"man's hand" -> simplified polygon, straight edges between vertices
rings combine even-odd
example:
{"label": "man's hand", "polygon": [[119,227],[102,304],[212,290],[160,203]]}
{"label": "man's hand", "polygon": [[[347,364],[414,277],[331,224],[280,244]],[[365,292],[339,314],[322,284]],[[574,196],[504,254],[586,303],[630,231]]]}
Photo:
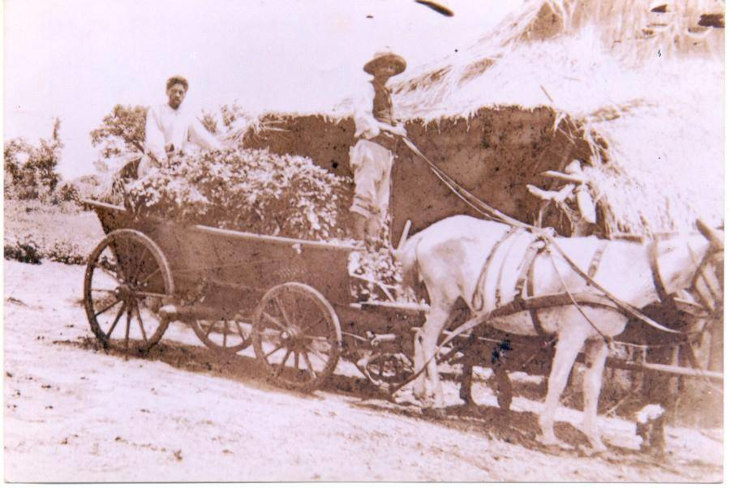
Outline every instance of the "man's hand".
{"label": "man's hand", "polygon": [[401,124],[394,126],[388,124],[380,123],[381,130],[384,130],[401,137],[406,137],[407,133],[404,126]]}

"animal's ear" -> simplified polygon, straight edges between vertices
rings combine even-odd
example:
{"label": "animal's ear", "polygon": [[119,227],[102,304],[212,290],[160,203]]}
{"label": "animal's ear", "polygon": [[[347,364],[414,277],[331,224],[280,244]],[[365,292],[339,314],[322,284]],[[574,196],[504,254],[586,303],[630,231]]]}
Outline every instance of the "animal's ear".
{"label": "animal's ear", "polygon": [[679,311],[695,317],[702,317],[703,315],[707,315],[707,311],[703,306],[695,301],[691,298],[688,299],[684,298],[675,298],[674,303]]}
{"label": "animal's ear", "polygon": [[701,219],[696,220],[696,225],[700,233],[709,240],[713,247],[718,250],[724,250],[724,235],[719,231],[714,229]]}

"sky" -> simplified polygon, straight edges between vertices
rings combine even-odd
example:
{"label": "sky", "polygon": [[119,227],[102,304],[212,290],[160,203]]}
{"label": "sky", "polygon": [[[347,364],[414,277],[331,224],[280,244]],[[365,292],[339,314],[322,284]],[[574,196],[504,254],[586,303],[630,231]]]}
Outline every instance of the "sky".
{"label": "sky", "polygon": [[525,0],[440,0],[456,14],[449,18],[411,0],[4,0],[4,140],[21,136],[32,142],[51,135],[54,117],[61,118],[61,139],[66,144],[58,167],[64,179],[94,172],[92,162],[99,157],[88,136],[115,104],[148,105],[165,103],[165,80],[174,73],[187,76],[191,86],[185,103],[190,110],[214,110],[222,104],[236,102],[248,111],[327,112],[368,81],[361,67],[375,52],[389,48],[406,58],[410,70],[474,44],[513,8]]}

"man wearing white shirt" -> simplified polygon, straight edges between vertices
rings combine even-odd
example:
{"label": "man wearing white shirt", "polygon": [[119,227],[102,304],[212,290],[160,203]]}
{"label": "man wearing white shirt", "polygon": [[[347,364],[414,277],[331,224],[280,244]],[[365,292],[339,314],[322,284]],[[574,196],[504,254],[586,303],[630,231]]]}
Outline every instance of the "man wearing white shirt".
{"label": "man wearing white shirt", "polygon": [[350,149],[350,165],[353,171],[355,186],[355,193],[350,211],[352,212],[354,237],[361,240],[375,241],[381,233],[387,215],[390,193],[390,173],[394,158],[393,149],[398,140],[398,136],[406,136],[405,129],[397,123],[393,115],[391,91],[385,86],[390,77],[403,72],[407,66],[403,57],[390,53],[379,53],[363,67],[364,71],[373,75],[372,84],[368,99],[356,105],[354,118],[356,127],[355,136],[360,138],[355,146]]}
{"label": "man wearing white shirt", "polygon": [[142,177],[154,168],[166,164],[172,157],[184,154],[188,146],[191,142],[205,149],[220,149],[221,145],[215,137],[205,129],[199,120],[181,106],[188,91],[188,82],[183,76],[173,76],[165,83],[169,103],[157,106],[150,107],[147,113],[145,129],[145,153],[138,169],[138,176]]}

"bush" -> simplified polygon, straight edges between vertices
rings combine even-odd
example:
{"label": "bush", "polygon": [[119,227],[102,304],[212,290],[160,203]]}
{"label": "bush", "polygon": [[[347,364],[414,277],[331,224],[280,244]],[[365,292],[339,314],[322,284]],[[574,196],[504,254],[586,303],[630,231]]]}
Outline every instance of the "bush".
{"label": "bush", "polygon": [[58,192],[58,196],[62,202],[79,202],[79,191],[74,185],[69,183],[64,183],[61,187]]}
{"label": "bush", "polygon": [[13,243],[4,243],[4,258],[7,260],[13,260],[25,263],[36,264],[41,264],[44,259],[65,264],[80,265],[86,263],[86,258],[81,252],[76,244],[63,241],[56,241],[49,245],[42,242],[40,243],[31,236],[25,236],[18,239]]}
{"label": "bush", "polygon": [[92,212],[83,211],[77,203],[68,201],[55,205],[29,200],[14,200],[5,198],[4,247],[5,259],[36,263],[48,260],[70,264],[83,264],[87,255],[105,235],[96,215]]}
{"label": "bush", "polygon": [[40,245],[30,236],[27,236],[23,239],[19,239],[13,244],[4,243],[4,258],[7,259],[33,264],[41,264],[42,253]]}
{"label": "bush", "polygon": [[46,257],[52,261],[67,264],[80,265],[86,263],[86,258],[80,251],[76,244],[62,241],[56,241],[46,253],[45,252]]}

